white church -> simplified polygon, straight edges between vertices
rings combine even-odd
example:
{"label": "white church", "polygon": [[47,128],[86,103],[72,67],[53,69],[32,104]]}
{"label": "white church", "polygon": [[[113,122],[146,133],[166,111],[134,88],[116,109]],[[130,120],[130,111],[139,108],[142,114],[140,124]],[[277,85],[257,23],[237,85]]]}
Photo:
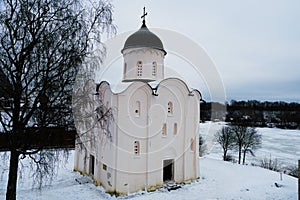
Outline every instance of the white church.
{"label": "white church", "polygon": [[196,90],[190,90],[185,82],[175,77],[164,79],[164,60],[167,53],[160,38],[150,31],[145,24],[145,11],[142,25],[140,29],[128,37],[121,52],[124,60],[123,67],[123,77],[122,82],[127,82],[127,88],[121,92],[113,92],[108,81],[99,83],[96,92],[108,108],[113,108],[113,121],[109,124],[110,135],[105,134],[101,127],[97,126],[90,130],[87,135],[96,139],[76,146],[75,161],[75,170],[91,177],[96,185],[101,185],[109,194],[124,195],[141,190],[151,191],[163,187],[164,183],[187,183],[199,178],[199,126],[201,93]]}

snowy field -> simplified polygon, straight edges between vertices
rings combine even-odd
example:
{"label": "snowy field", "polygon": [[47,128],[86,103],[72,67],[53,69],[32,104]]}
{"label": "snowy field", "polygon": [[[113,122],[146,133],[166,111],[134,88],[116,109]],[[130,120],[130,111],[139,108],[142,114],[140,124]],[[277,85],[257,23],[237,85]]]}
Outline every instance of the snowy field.
{"label": "snowy field", "polygon": [[[94,186],[89,178],[82,176],[78,173],[73,171],[73,157],[74,151],[72,151],[68,163],[59,169],[57,177],[53,181],[51,185],[45,187],[40,191],[36,189],[32,189],[32,184],[31,179],[24,174],[18,185],[17,199],[22,200],[77,200],[124,199],[140,200],[173,199],[185,200],[212,199],[253,199],[257,200],[274,199],[291,200],[297,199],[297,179],[283,174],[283,179],[281,182],[279,173],[257,167],[240,165],[221,161],[221,152],[219,147],[213,140],[214,132],[218,130],[224,124],[220,123],[206,123],[201,125],[200,131],[207,139],[207,145],[210,153],[200,159],[200,180],[191,184],[185,185],[180,189],[169,192],[164,189],[149,193],[143,191],[124,197],[112,197],[104,192],[103,188]],[[280,159],[284,162],[293,164],[299,157],[300,149],[300,131],[283,130],[277,129],[262,128],[258,129],[263,136],[263,148],[257,151],[257,158],[252,158],[248,155],[248,162],[254,161],[260,157],[272,155],[272,157]],[[2,161],[0,164],[0,199],[5,199],[5,195],[8,164]],[[84,184],[79,184],[75,179],[80,180]],[[282,187],[275,187],[275,183],[279,184]]]}
{"label": "snowy field", "polygon": [[[298,165],[297,164],[300,157],[300,130],[289,130],[274,128],[257,128],[258,133],[262,135],[262,148],[255,150],[255,157],[252,157],[250,154],[246,156],[246,163],[253,163],[257,164],[262,159],[266,157],[269,158],[276,159],[284,166]],[[207,148],[207,152],[209,157],[218,159],[222,159],[222,149],[220,145],[215,142],[214,138],[214,134],[224,126],[224,122],[208,122],[200,125],[200,133],[206,141]],[[231,151],[228,153],[237,158],[237,151]]]}

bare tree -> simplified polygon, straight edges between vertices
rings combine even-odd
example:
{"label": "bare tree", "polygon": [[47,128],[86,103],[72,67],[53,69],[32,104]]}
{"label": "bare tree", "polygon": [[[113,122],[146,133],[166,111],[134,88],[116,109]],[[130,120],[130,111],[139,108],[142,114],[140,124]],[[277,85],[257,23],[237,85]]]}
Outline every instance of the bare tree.
{"label": "bare tree", "polygon": [[235,140],[235,144],[238,150],[238,163],[241,164],[242,155],[243,153],[243,164],[245,164],[246,155],[247,153],[251,153],[254,157],[254,150],[260,147],[261,143],[261,136],[257,131],[255,128],[245,126],[241,125],[232,125],[230,128],[230,129],[232,133],[235,137],[234,142]]}
{"label": "bare tree", "polygon": [[[85,80],[89,76],[83,75],[85,76],[84,80],[78,80],[78,76],[74,87],[74,91],[72,99],[72,103],[74,120],[77,132],[76,139],[76,145],[80,145],[81,150],[87,147],[91,148],[98,147],[93,144],[100,142],[99,139],[107,139],[111,141],[112,137],[111,132],[111,126],[110,126],[114,119],[113,115],[114,109],[106,104],[104,103],[101,91],[98,91],[98,85],[96,85],[94,80],[91,79]],[[99,129],[102,129],[101,133],[100,134]],[[104,145],[107,142],[103,142]]]}
{"label": "bare tree", "polygon": [[256,129],[252,127],[248,127],[246,130],[246,131],[243,144],[242,143],[243,160],[243,164],[245,164],[246,154],[249,153],[253,156],[255,156],[254,151],[255,150],[260,147],[261,147],[261,140],[262,138],[260,134],[259,135]]}
{"label": "bare tree", "polygon": [[217,131],[216,135],[215,133],[215,138],[216,140],[221,146],[223,150],[223,160],[226,161],[227,159],[227,154],[228,150],[232,149],[234,147],[235,143],[235,136],[232,132],[230,127],[224,126],[221,130]]}
{"label": "bare tree", "polygon": [[243,147],[245,143],[247,128],[246,126],[238,125],[234,125],[230,127],[231,132],[234,134],[235,138],[235,145],[237,146],[238,150],[238,164],[242,163],[241,162],[242,152]]}
{"label": "bare tree", "polygon": [[71,114],[71,94],[75,76],[86,57],[101,61],[106,51],[101,43],[101,34],[114,32],[115,28],[112,24],[112,5],[103,0],[93,2],[89,5],[82,5],[78,0],[5,0],[0,2],[0,66],[11,87],[5,87],[5,84],[0,84],[0,92],[9,94],[3,97],[5,102],[12,102],[9,108],[0,103],[0,115],[1,132],[9,135],[10,162],[6,198],[8,200],[15,200],[19,158],[30,157],[36,164],[38,169],[46,173],[51,162],[44,162],[47,155],[41,152],[42,146],[33,149],[23,140],[29,132],[39,133],[46,127],[56,126],[69,128],[73,126],[73,122]]}

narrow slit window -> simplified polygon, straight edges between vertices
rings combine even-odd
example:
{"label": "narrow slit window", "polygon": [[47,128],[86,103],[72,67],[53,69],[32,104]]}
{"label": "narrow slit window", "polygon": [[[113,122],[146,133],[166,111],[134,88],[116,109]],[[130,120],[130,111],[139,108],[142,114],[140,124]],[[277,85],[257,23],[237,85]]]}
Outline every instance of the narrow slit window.
{"label": "narrow slit window", "polygon": [[137,76],[140,77],[142,76],[142,61],[138,61],[137,64]]}
{"label": "narrow slit window", "polygon": [[190,141],[190,149],[191,151],[195,151],[195,141],[192,137]]}
{"label": "narrow slit window", "polygon": [[135,155],[139,155],[140,153],[140,142],[138,141],[134,141],[134,153]]}
{"label": "narrow slit window", "polygon": [[124,69],[123,74],[124,80],[126,78],[127,68],[127,63],[124,63]]}
{"label": "narrow slit window", "polygon": [[140,116],[140,111],[141,105],[140,101],[136,101],[135,110],[135,116],[138,117]]}
{"label": "narrow slit window", "polygon": [[170,102],[168,102],[168,114],[171,115],[173,114],[173,104],[170,100]]}
{"label": "narrow slit window", "polygon": [[162,134],[163,136],[167,136],[167,128],[166,123],[164,123],[162,129]]}
{"label": "narrow slit window", "polygon": [[107,169],[107,165],[103,164],[103,167],[102,167],[105,172]]}
{"label": "narrow slit window", "polygon": [[174,135],[178,134],[177,133],[177,123],[174,123]]}
{"label": "narrow slit window", "polygon": [[157,73],[157,63],[154,61],[152,64],[152,76],[156,77]]}
{"label": "narrow slit window", "polygon": [[109,102],[107,100],[106,105],[106,113],[109,109]]}

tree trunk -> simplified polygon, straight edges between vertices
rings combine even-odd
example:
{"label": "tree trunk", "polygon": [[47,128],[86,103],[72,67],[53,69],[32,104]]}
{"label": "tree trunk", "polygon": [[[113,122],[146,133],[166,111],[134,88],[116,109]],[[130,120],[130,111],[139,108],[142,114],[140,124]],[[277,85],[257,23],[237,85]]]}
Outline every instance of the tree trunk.
{"label": "tree trunk", "polygon": [[19,154],[16,150],[12,150],[10,153],[10,160],[9,173],[7,189],[6,196],[6,200],[16,200],[16,194],[17,180],[18,170]]}
{"label": "tree trunk", "polygon": [[242,151],[241,146],[239,146],[238,159],[238,164],[242,163],[241,162],[241,153],[242,155],[241,149]]}
{"label": "tree trunk", "polygon": [[243,153],[243,166],[245,163],[246,153],[246,149]]}
{"label": "tree trunk", "polygon": [[224,149],[223,160],[224,161],[226,161],[227,154],[227,150]]}

